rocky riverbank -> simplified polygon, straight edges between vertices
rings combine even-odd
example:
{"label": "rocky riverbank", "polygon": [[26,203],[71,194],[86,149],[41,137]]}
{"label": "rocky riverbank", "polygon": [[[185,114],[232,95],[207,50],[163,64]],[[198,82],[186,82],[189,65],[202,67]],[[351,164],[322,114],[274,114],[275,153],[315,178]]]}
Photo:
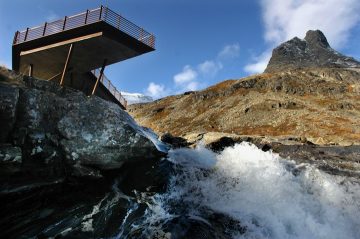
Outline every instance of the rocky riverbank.
{"label": "rocky riverbank", "polygon": [[280,155],[282,158],[294,160],[298,164],[308,163],[314,166],[321,170],[330,174],[346,176],[359,180],[360,178],[360,145],[338,146],[340,145],[326,145],[316,144],[303,137],[273,137],[263,136],[241,135],[213,132],[207,132],[209,133],[198,134],[196,133],[188,134],[183,137],[173,136],[169,133],[162,135],[161,140],[169,144],[174,148],[180,148],[184,147],[195,148],[202,145],[211,150],[219,153],[228,147],[232,147],[243,142],[247,142],[255,145],[264,152],[271,151]]}

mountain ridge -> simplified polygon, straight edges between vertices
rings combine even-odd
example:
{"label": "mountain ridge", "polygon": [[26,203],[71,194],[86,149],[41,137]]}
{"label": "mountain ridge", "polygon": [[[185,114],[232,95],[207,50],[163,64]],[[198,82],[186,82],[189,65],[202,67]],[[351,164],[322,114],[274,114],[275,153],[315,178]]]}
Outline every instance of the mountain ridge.
{"label": "mountain ridge", "polygon": [[[287,139],[304,138],[308,141],[317,144],[338,144],[343,145],[360,144],[360,68],[337,64],[328,64],[323,60],[327,54],[335,59],[353,59],[338,53],[334,53],[327,42],[326,37],[319,31],[309,31],[304,41],[296,38],[282,44],[274,50],[274,55],[270,61],[267,69],[264,73],[233,80],[226,80],[203,90],[181,95],[170,96],[147,104],[136,104],[129,107],[129,112],[139,124],[151,128],[160,135],[168,133],[178,137],[190,138],[194,135],[202,135],[210,133],[215,133],[258,137],[283,138]],[[305,52],[305,49],[310,49],[309,61],[298,55]],[[278,55],[278,50],[288,46],[287,55]],[[304,46],[303,50],[297,50],[299,44]],[[317,59],[316,51],[320,52]],[[287,58],[287,62],[283,63]]]}

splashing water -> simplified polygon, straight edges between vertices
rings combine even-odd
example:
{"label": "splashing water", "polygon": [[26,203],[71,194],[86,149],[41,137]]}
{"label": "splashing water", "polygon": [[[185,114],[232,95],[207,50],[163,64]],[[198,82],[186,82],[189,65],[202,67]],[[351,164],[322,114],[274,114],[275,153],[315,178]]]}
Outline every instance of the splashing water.
{"label": "splashing water", "polygon": [[174,163],[176,168],[176,173],[171,180],[171,184],[167,193],[153,197],[149,209],[146,213],[146,223],[149,228],[161,226],[160,221],[165,222],[172,218],[184,213],[193,218],[198,218],[208,223],[204,211],[208,210],[228,216],[246,228],[245,232],[232,231],[232,238],[357,238],[360,234],[360,186],[339,176],[332,176],[320,171],[313,166],[304,164],[298,165],[291,161],[280,158],[277,154],[262,151],[255,146],[248,143],[242,143],[226,149],[218,155],[202,147],[195,149],[179,149],[170,151],[168,160]]}

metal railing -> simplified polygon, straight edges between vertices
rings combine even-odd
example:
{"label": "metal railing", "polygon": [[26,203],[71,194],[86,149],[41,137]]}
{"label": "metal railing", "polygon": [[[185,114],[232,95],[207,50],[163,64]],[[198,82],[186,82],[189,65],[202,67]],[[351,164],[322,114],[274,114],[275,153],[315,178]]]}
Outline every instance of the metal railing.
{"label": "metal railing", "polygon": [[[126,100],[116,88],[107,77],[106,77],[104,73],[99,81],[103,84],[102,85],[106,87],[109,92],[123,105],[126,110],[127,106],[127,102]],[[99,69],[96,69],[91,71],[91,72],[97,79],[100,75],[100,71]]]}
{"label": "metal railing", "polygon": [[29,28],[25,30],[16,32],[14,37],[13,44],[17,44],[36,39],[71,29],[101,21],[105,22],[110,25],[116,28],[134,38],[153,48],[155,47],[155,39],[154,35],[146,31],[142,28],[136,25],[130,21],[116,13],[107,7],[101,6],[101,7],[87,11],[82,13],[67,17],[67,16],[63,19],[47,23],[47,22],[40,26]]}

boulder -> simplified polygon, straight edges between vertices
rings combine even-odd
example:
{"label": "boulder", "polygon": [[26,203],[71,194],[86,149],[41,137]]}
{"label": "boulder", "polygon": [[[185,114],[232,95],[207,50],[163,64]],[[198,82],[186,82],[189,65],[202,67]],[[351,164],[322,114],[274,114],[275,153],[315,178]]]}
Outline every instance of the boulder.
{"label": "boulder", "polygon": [[169,133],[166,133],[161,136],[161,141],[165,143],[169,144],[174,148],[188,147],[190,145],[187,141],[187,140],[181,137],[176,137]]}
{"label": "boulder", "polygon": [[[126,162],[137,160],[143,160],[160,157],[165,154],[158,150],[152,140],[148,138],[144,132],[127,113],[114,103],[103,100],[97,97],[86,97],[83,93],[67,88],[62,88],[55,83],[43,81],[28,77],[24,77],[25,86],[20,88],[12,87],[5,85],[0,85],[0,92],[5,92],[0,98],[4,106],[0,116],[7,124],[1,135],[3,140],[10,136],[12,143],[19,147],[24,148],[24,153],[27,154],[26,160],[37,160],[48,161],[48,157],[54,154],[63,156],[63,162],[79,171],[79,165],[103,170],[118,169]],[[90,170],[88,176],[92,176],[94,172]],[[14,124],[16,127],[9,136]],[[81,170],[82,173],[77,175],[82,175],[87,170]],[[18,118],[15,117],[15,112],[18,112]],[[21,99],[17,105],[18,98]]]}
{"label": "boulder", "polygon": [[21,164],[22,162],[22,155],[21,148],[17,147],[13,147],[10,145],[0,145],[0,163],[2,164],[6,163],[13,164]]}
{"label": "boulder", "polygon": [[92,97],[80,105],[65,113],[63,117],[58,121],[57,127],[58,131],[62,137],[60,144],[64,151],[66,158],[74,162],[78,162],[82,165],[90,166],[102,169],[114,169],[119,168],[126,162],[137,160],[137,161],[144,160],[144,154],[149,158],[155,158],[163,156],[150,139],[146,137],[141,129],[126,112],[122,110],[116,105],[96,97]]}

